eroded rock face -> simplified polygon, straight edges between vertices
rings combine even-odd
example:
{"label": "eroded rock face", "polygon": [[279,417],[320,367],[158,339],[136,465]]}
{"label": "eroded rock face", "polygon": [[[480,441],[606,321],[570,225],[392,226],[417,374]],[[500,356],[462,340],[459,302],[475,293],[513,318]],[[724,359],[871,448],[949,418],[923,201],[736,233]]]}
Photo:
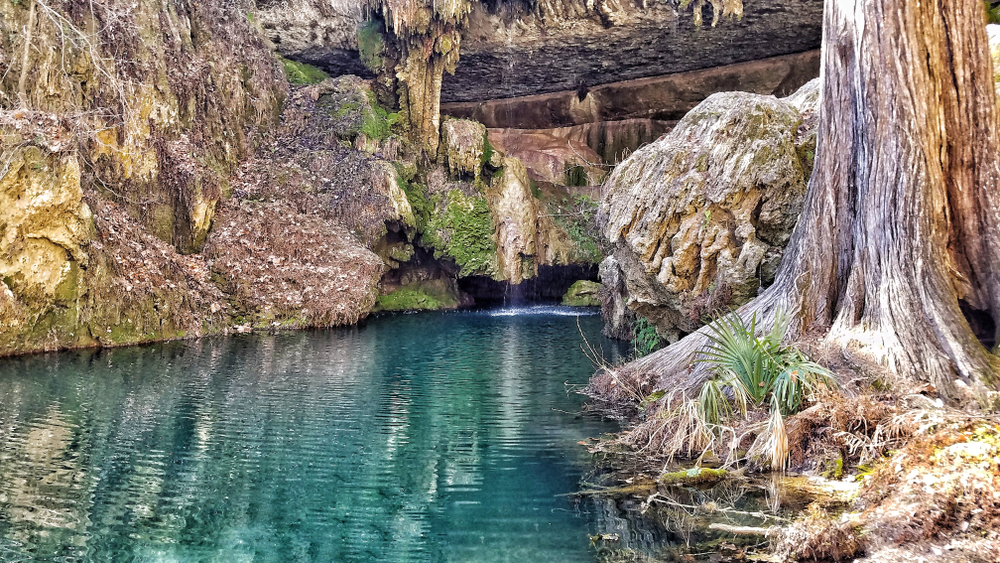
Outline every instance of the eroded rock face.
{"label": "eroded rock face", "polygon": [[818,99],[818,79],[786,100],[744,93],[713,94],[683,118],[671,133],[639,151],[615,169],[605,184],[606,192],[601,205],[603,236],[611,243],[627,289],[629,307],[654,322],[662,335],[672,341],[702,325],[705,317],[725,311],[756,296],[758,289],[771,283],[800,211],[815,151],[815,110]]}
{"label": "eroded rock face", "polygon": [[[287,91],[282,72],[269,46],[240,8],[229,3],[208,2],[188,3],[181,8],[158,1],[109,0],[94,4],[37,6],[35,2],[8,2],[0,5],[0,23],[3,71],[0,86],[6,101],[17,101],[19,106],[59,115],[68,120],[70,132],[85,159],[84,175],[114,190],[117,199],[155,235],[184,253],[197,252],[203,246],[217,202],[226,190],[225,180],[241,159],[251,154],[262,130],[273,124]],[[113,21],[91,32],[94,21]]]}
{"label": "eroded rock face", "polygon": [[603,179],[605,174],[601,157],[587,145],[566,137],[560,137],[545,131],[533,131],[510,129],[489,129],[489,140],[495,148],[524,163],[531,181],[573,186],[584,185],[599,185]]}
{"label": "eroded rock face", "polygon": [[447,120],[443,123],[441,134],[442,139],[441,150],[443,159],[447,164],[450,176],[456,177],[469,176],[474,183],[480,181],[480,175],[484,164],[488,163],[489,157],[484,161],[486,154],[486,146],[484,142],[487,132],[486,127],[479,123],[469,120]]}
{"label": "eroded rock face", "polygon": [[224,295],[211,283],[205,262],[178,253],[176,249],[148,232],[121,206],[82,186],[80,157],[57,140],[69,138],[69,132],[48,128],[50,142],[38,147],[39,137],[30,126],[61,121],[58,116],[36,112],[0,112],[4,132],[4,149],[11,159],[0,186],[0,355],[94,345],[111,346],[198,335],[224,329]]}
{"label": "eroded rock face", "polygon": [[481,4],[474,5],[462,43],[462,60],[455,73],[445,81],[441,96],[444,102],[475,101],[532,95],[565,90],[581,92],[581,103],[586,104],[586,90],[597,85],[714,67],[817,49],[821,40],[822,0],[758,0],[747,2],[741,20],[725,19],[712,28],[709,15],[704,25],[697,28],[690,10],[678,10],[665,2],[561,0],[540,0],[526,10],[501,1],[493,11]]}
{"label": "eroded rock face", "polygon": [[2,194],[0,203],[0,268],[4,282],[0,292],[0,355],[94,345],[122,345],[223,331],[228,327],[225,297],[213,283],[205,260],[189,256],[203,247],[231,171],[254,150],[264,131],[274,123],[288,87],[271,49],[240,8],[229,3],[174,3],[109,0],[98,3],[9,2],[0,5],[0,67],[2,147],[12,166],[4,170]]}
{"label": "eroded rock face", "polygon": [[536,243],[539,208],[538,201],[531,192],[527,171],[523,163],[515,158],[503,157],[501,173],[494,179],[486,193],[494,219],[498,244],[498,267],[504,278],[513,284],[518,284],[524,280],[534,277],[537,272],[536,257],[538,253]]}
{"label": "eroded rock face", "polygon": [[[448,167],[440,165],[426,174],[426,186],[411,182],[409,194],[413,208],[426,208],[425,217],[417,217],[420,244],[438,259],[455,264],[456,275],[460,277],[480,276],[516,285],[537,275],[539,267],[578,264],[594,264],[600,260],[600,253],[589,232],[596,206],[592,188],[572,188],[547,182],[537,183],[532,179],[533,170],[518,158],[505,155],[499,146],[487,141],[486,129],[479,123],[463,120],[447,120],[443,126],[441,154]],[[566,184],[564,173],[560,183]],[[566,140],[555,140],[562,145]]]}
{"label": "eroded rock face", "polygon": [[[818,49],[821,37],[822,0],[758,0],[746,3],[741,20],[724,20],[712,28],[709,14],[703,26],[697,29],[691,10],[677,11],[669,3],[630,1],[545,0],[536,2],[473,2],[461,37],[461,60],[452,76],[446,76],[441,87],[442,102],[480,101],[563,91],[583,91],[596,85],[713,67]],[[266,34],[285,56],[309,62],[338,75],[360,66],[357,31],[363,24],[365,0],[257,0],[257,16]]]}

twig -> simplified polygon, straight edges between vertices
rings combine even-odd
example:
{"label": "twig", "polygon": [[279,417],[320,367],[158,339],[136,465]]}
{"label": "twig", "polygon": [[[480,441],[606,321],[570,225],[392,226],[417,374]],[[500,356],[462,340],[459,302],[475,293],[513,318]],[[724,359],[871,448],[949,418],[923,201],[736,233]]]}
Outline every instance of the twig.
{"label": "twig", "polygon": [[713,523],[709,525],[709,529],[713,530],[717,530],[738,535],[754,535],[770,537],[780,532],[780,527],[774,526],[767,528],[743,526],[734,526],[718,523]]}

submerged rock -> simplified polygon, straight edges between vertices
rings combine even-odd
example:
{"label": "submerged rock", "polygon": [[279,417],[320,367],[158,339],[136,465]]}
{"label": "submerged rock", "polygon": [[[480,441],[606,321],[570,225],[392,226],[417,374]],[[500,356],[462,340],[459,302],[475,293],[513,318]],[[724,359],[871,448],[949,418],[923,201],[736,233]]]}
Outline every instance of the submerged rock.
{"label": "submerged rock", "polygon": [[773,281],[781,256],[797,220],[812,167],[815,145],[815,108],[818,101],[818,81],[813,81],[787,100],[745,93],[713,94],[682,119],[671,133],[637,152],[616,168],[605,184],[606,193],[600,209],[604,239],[614,245],[614,255],[627,289],[627,306],[653,321],[661,335],[671,342],[703,325],[704,319],[744,303]]}
{"label": "submerged rock", "polygon": [[602,284],[586,280],[581,280],[574,283],[562,298],[562,304],[567,306],[576,307],[593,307],[600,306],[600,302],[598,295]]}
{"label": "submerged rock", "polygon": [[716,483],[725,479],[729,476],[729,472],[723,469],[716,469],[704,467],[694,467],[689,469],[673,472],[666,472],[660,475],[658,479],[659,484],[667,486],[707,485]]}

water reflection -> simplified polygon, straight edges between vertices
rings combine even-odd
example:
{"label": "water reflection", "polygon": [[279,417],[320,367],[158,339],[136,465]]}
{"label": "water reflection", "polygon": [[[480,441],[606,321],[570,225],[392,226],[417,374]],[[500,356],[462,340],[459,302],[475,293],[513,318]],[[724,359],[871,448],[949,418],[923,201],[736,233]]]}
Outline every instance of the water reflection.
{"label": "water reflection", "polygon": [[[0,560],[168,561],[582,561],[594,558],[586,537],[597,523],[561,494],[573,491],[589,460],[577,441],[614,429],[604,422],[576,414],[583,399],[567,392],[566,384],[585,383],[593,367],[581,350],[576,318],[559,309],[548,315],[434,314],[382,318],[356,329],[212,339],[128,349],[59,354],[0,360]],[[581,317],[580,326],[592,343],[600,341],[600,318]]]}

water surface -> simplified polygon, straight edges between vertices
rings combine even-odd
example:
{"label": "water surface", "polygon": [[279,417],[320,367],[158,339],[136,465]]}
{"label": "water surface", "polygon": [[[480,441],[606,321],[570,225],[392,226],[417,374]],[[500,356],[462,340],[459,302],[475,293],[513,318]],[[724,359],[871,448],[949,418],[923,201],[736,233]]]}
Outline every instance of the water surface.
{"label": "water surface", "polygon": [[374,319],[352,329],[214,338],[124,349],[64,353],[0,360],[0,561],[456,561],[593,561],[588,535],[598,527],[593,513],[564,494],[578,490],[580,477],[591,468],[589,456],[577,442],[616,429],[612,424],[579,412],[584,398],[569,391],[586,382],[594,367],[581,347],[584,333],[592,345],[613,357],[616,346],[600,337],[601,317],[563,308],[399,315]]}

